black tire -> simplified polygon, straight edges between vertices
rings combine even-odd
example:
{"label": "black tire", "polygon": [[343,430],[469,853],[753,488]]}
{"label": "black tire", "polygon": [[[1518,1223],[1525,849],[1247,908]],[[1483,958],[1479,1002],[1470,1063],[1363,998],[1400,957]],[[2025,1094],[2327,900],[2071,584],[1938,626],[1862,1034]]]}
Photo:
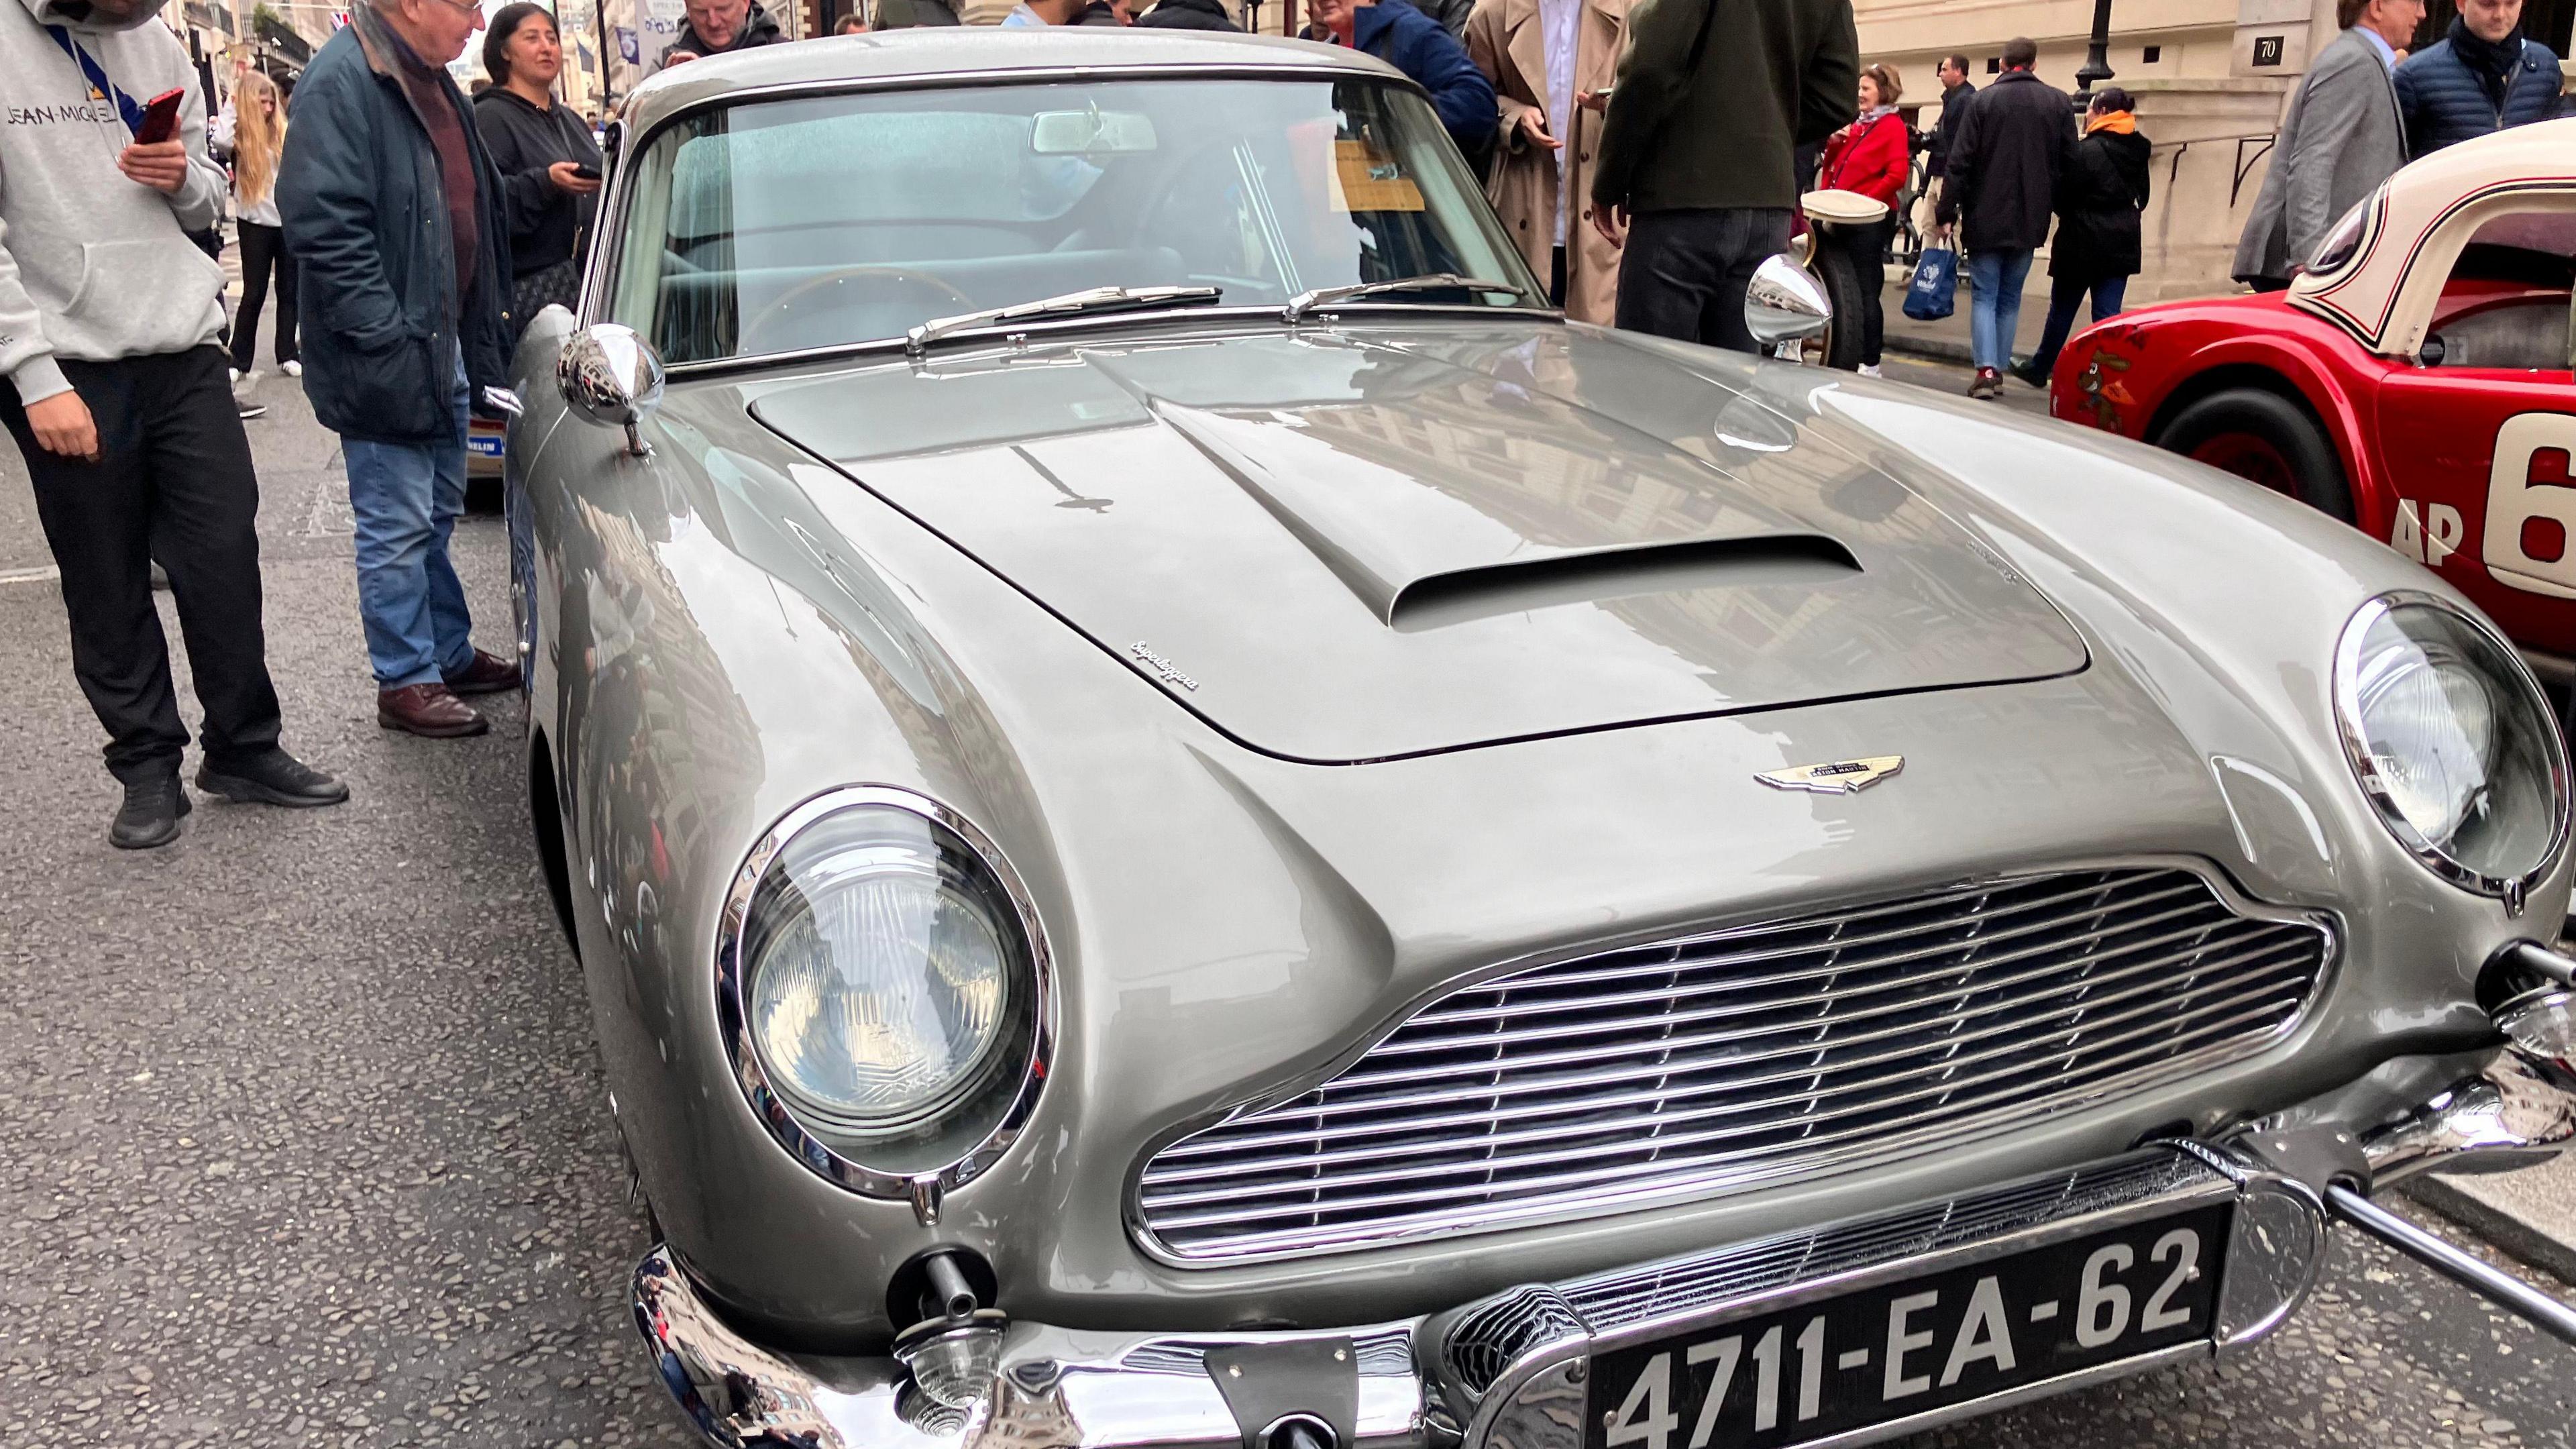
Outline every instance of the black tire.
{"label": "black tire", "polygon": [[2238,387],[2217,392],[2185,407],[2151,441],[2160,446],[2296,498],[2320,512],[2349,524],[2355,517],[2349,483],[2335,447],[2306,407],[2288,397],[2260,387]]}
{"label": "black tire", "polygon": [[1806,359],[1837,370],[1855,371],[1863,359],[1862,312],[1864,293],[1855,268],[1848,254],[1819,231],[1812,231],[1809,268],[1823,284],[1835,315],[1824,335],[1807,344]]}

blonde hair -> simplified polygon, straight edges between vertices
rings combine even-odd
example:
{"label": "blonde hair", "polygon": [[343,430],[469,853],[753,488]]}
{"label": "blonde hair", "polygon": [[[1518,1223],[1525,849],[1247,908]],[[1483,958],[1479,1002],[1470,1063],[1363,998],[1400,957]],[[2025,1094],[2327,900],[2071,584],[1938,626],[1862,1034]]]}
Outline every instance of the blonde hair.
{"label": "blonde hair", "polygon": [[234,93],[235,115],[232,162],[237,194],[244,203],[256,205],[266,200],[272,191],[285,135],[286,120],[282,103],[273,115],[260,101],[263,96],[274,98],[278,95],[274,83],[264,74],[251,72],[237,85]]}
{"label": "blonde hair", "polygon": [[1878,92],[1878,101],[1881,106],[1894,106],[1898,101],[1902,92],[1901,75],[1895,66],[1884,63],[1874,63],[1863,68],[1861,74],[1872,80]]}

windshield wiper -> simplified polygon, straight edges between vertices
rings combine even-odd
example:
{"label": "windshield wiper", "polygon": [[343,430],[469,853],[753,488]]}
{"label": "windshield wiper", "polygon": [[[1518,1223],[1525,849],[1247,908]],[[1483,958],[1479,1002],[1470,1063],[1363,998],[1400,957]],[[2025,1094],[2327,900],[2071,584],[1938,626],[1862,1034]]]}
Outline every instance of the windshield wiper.
{"label": "windshield wiper", "polygon": [[919,357],[929,343],[957,331],[1028,318],[1175,304],[1214,302],[1221,297],[1221,288],[1201,284],[1139,287],[1101,286],[1003,307],[927,320],[907,331],[907,354]]}
{"label": "windshield wiper", "polygon": [[1322,305],[1372,296],[1416,291],[1457,290],[1506,293],[1518,297],[1521,289],[1510,285],[1476,278],[1463,278],[1453,273],[1435,274],[1308,290],[1291,299],[1282,311],[1283,320],[1291,324],[1299,323],[1307,312]]}

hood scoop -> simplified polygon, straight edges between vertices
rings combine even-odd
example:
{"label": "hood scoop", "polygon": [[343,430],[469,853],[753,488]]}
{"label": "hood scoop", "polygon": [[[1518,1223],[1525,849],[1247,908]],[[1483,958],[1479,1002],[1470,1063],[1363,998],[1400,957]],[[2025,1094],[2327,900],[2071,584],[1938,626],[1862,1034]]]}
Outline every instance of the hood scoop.
{"label": "hood scoop", "polygon": [[1857,559],[1838,541],[1817,535],[1791,534],[1657,544],[1608,549],[1460,570],[1416,580],[1394,594],[1386,621],[1401,633],[1429,630],[1479,619],[1570,605],[1747,586],[1820,587],[1862,572]]}
{"label": "hood scoop", "polygon": [[[2066,674],[2085,666],[2083,643],[2051,604],[1914,491],[1776,416],[1779,436],[1739,442],[1725,428],[1675,445],[1554,394],[1444,360],[1312,331],[1028,351],[922,367],[878,366],[786,384],[756,398],[753,415],[974,557],[1210,724],[1253,747],[1294,760],[1353,763],[1649,722]],[[1567,329],[1546,329],[1533,344],[1635,355]],[[1738,394],[1707,383],[1706,415],[1721,421]]]}
{"label": "hood scoop", "polygon": [[1303,545],[1380,620],[1403,631],[1540,608],[1756,582],[1820,581],[1860,571],[1848,549],[1828,537],[1782,531],[1791,521],[1748,509],[1739,518],[1711,520],[1712,528],[1758,531],[1662,542],[1523,548],[1515,558],[1493,564],[1452,567],[1446,520],[1424,519],[1420,527],[1406,527],[1394,515],[1419,500],[1409,486],[1384,494],[1351,488],[1348,460],[1336,454],[1313,457],[1269,447],[1259,423],[1167,402],[1148,401],[1157,417],[1203,453]]}

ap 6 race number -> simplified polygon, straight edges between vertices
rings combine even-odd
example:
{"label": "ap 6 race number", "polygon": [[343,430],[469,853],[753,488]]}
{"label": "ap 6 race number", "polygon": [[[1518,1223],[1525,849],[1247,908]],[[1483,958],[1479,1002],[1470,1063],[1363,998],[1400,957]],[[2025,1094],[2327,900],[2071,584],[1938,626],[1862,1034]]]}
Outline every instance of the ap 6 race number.
{"label": "ap 6 race number", "polygon": [[2576,415],[2531,412],[2508,419],[2497,433],[2480,553],[2492,577],[2511,587],[2562,598],[2576,598],[2576,488],[2569,479],[2569,457],[2576,452]]}
{"label": "ap 6 race number", "polygon": [[[2477,556],[2494,580],[2510,588],[2557,598],[2576,599],[2576,477],[2571,477],[2571,459],[2576,459],[2576,414],[2524,413],[2507,419],[2496,434]],[[2460,510],[2451,504],[2399,498],[2389,541],[2399,553],[2437,569],[2461,547],[2466,531]]]}

